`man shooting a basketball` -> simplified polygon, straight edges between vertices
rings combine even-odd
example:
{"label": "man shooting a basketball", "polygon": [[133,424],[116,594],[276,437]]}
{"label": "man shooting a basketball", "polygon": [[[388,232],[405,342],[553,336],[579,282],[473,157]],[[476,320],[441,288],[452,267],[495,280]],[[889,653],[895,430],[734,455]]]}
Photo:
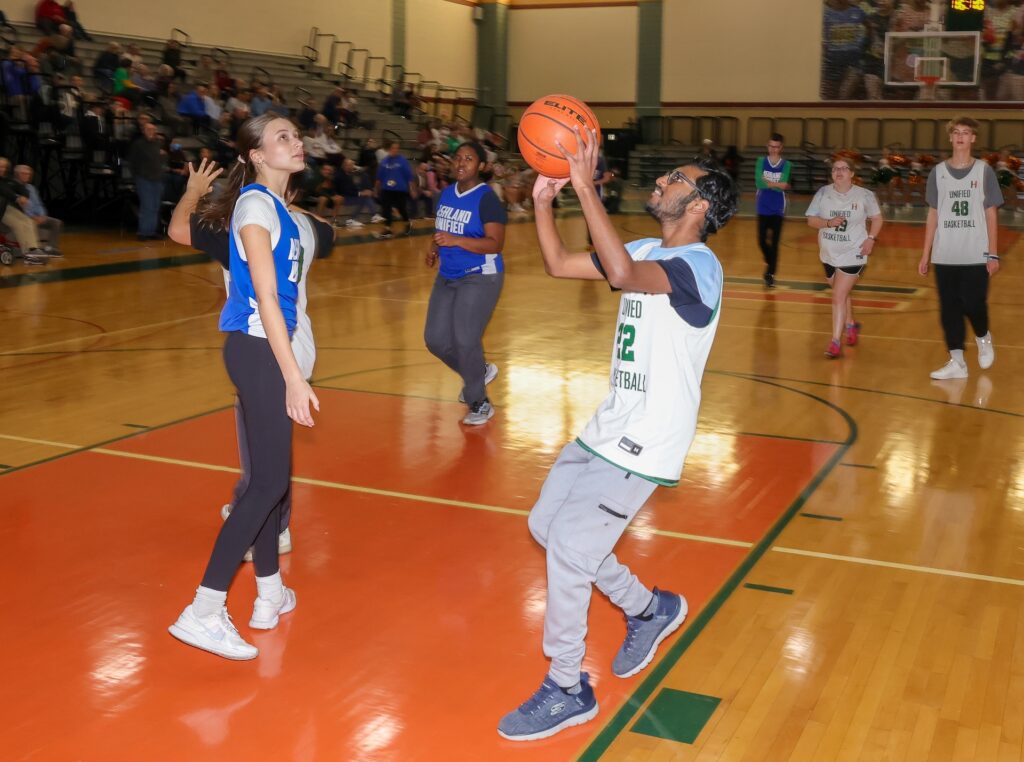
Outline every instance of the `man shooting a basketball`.
{"label": "man shooting a basketball", "polygon": [[[721,264],[703,241],[722,227],[736,211],[737,197],[731,178],[720,169],[705,163],[684,165],[659,179],[646,207],[661,225],[661,238],[640,239],[624,245],[602,205],[592,181],[598,155],[597,135],[589,129],[585,144],[578,127],[573,154],[559,146],[570,166],[570,178],[559,180],[538,176],[533,192],[537,230],[546,272],[554,277],[605,281],[622,293],[613,348],[609,394],[578,438],[564,447],[549,474],[528,519],[532,536],[546,549],[547,591],[543,648],[552,665],[535,695],[500,721],[499,734],[513,740],[537,740],[592,719],[599,709],[587,674],[582,672],[589,605],[593,584],[626,614],[627,635],[612,664],[612,673],[625,679],[650,664],[659,643],[680,626],[688,613],[683,596],[644,586],[612,552],[620,537],[658,485],[676,486],[696,428],[701,395],[700,382],[718,324],[723,280]],[[551,201],[570,179],[579,197],[596,253],[568,253],[555,226]]]}

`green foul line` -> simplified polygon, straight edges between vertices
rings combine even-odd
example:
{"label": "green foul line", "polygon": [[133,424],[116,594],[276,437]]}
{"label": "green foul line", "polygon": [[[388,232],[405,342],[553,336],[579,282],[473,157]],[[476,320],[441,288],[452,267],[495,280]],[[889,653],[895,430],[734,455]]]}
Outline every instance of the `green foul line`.
{"label": "green foul line", "polygon": [[847,452],[857,438],[857,425],[853,418],[842,408],[816,395],[766,380],[718,370],[719,375],[728,375],[787,390],[819,402],[838,413],[847,422],[849,433],[846,439],[768,532],[750,552],[719,590],[709,601],[676,642],[656,664],[648,675],[600,733],[594,739],[579,757],[579,762],[596,762],[606,751],[664,679],[753,567],[767,551],[781,532]]}
{"label": "green foul line", "polygon": [[806,512],[802,512],[800,515],[804,517],[815,519],[839,522],[844,520],[840,517]]}
{"label": "green foul line", "polygon": [[794,590],[785,588],[763,585],[752,583],[744,583],[744,588],[761,591],[790,595],[794,594]]}
{"label": "green foul line", "polygon": [[840,465],[845,467],[867,469],[877,469],[877,466],[869,464],[845,463],[841,463]]}

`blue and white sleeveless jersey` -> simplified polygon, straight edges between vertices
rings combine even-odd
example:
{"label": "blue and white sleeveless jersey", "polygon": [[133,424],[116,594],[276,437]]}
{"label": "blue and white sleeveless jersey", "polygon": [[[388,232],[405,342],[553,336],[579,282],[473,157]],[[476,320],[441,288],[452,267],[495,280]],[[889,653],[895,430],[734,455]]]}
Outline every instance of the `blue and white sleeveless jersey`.
{"label": "blue and white sleeveless jersey", "polygon": [[[481,183],[460,195],[456,184],[449,185],[441,194],[435,214],[435,230],[472,238],[481,238],[485,236],[485,223],[507,224],[507,213],[494,192],[485,183]],[[456,280],[471,274],[494,274],[505,271],[501,252],[478,254],[456,246],[439,248],[441,277],[450,280]]]}
{"label": "blue and white sleeveless jersey", "polygon": [[299,228],[287,209],[284,201],[262,185],[253,184],[243,188],[231,219],[228,297],[221,314],[219,326],[222,332],[240,331],[253,336],[266,337],[260,314],[246,254],[240,238],[240,229],[252,223],[265,228],[270,235],[275,269],[279,304],[290,337],[295,330],[297,317],[298,284],[304,272],[303,261],[306,255],[302,248]]}

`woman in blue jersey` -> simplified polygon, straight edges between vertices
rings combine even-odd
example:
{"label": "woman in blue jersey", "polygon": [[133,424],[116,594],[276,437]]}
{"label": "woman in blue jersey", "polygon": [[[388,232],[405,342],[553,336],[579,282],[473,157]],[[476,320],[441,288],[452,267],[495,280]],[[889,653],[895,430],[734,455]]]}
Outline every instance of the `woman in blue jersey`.
{"label": "woman in blue jersey", "polygon": [[454,155],[451,170],[455,183],[445,188],[440,197],[435,214],[435,234],[425,262],[432,267],[440,260],[440,268],[430,298],[424,334],[427,349],[462,377],[463,387],[460,398],[470,409],[461,422],[468,425],[481,425],[493,417],[494,411],[484,388],[497,374],[497,365],[485,362],[482,336],[494,310],[503,285],[504,267],[502,256],[507,216],[504,206],[481,177],[487,155],[481,145],[471,141],[460,146]]}
{"label": "woman in blue jersey", "polygon": [[238,161],[229,174],[227,188],[199,211],[202,219],[222,224],[230,217],[230,282],[227,301],[221,315],[220,329],[227,333],[224,355],[229,376],[235,385],[246,430],[251,479],[221,529],[194,600],[169,629],[172,635],[188,644],[231,659],[254,659],[259,651],[240,636],[225,608],[227,589],[247,549],[252,545],[258,592],[249,626],[256,629],[273,629],[281,616],[295,608],[295,593],[283,585],[278,565],[279,505],[288,488],[291,458],[292,421],[312,427],[309,405],[320,406],[297,361],[290,342],[297,322],[298,287],[307,254],[303,249],[299,227],[288,211],[285,200],[290,176],[305,169],[303,148],[298,129],[288,120],[269,113],[244,123],[237,134]]}

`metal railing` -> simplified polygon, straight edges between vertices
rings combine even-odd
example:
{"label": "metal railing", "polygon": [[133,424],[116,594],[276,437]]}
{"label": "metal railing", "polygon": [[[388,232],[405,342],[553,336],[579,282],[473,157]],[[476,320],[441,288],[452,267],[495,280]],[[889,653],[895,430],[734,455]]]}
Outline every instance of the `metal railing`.
{"label": "metal railing", "polygon": [[[382,61],[386,66],[387,59],[382,56],[374,56],[370,55],[366,57],[363,81],[368,84],[371,80],[371,70],[373,61]],[[383,79],[383,69],[379,79]]]}
{"label": "metal railing", "polygon": [[178,42],[184,47],[189,47],[191,44],[191,38],[189,34],[180,28],[172,28],[170,35],[170,38]]}
{"label": "metal railing", "polygon": [[[266,69],[260,66],[254,66],[251,73],[250,84],[257,81],[261,82],[263,84],[272,86],[274,83],[273,75]],[[264,78],[257,79],[258,74],[264,75]]]}

